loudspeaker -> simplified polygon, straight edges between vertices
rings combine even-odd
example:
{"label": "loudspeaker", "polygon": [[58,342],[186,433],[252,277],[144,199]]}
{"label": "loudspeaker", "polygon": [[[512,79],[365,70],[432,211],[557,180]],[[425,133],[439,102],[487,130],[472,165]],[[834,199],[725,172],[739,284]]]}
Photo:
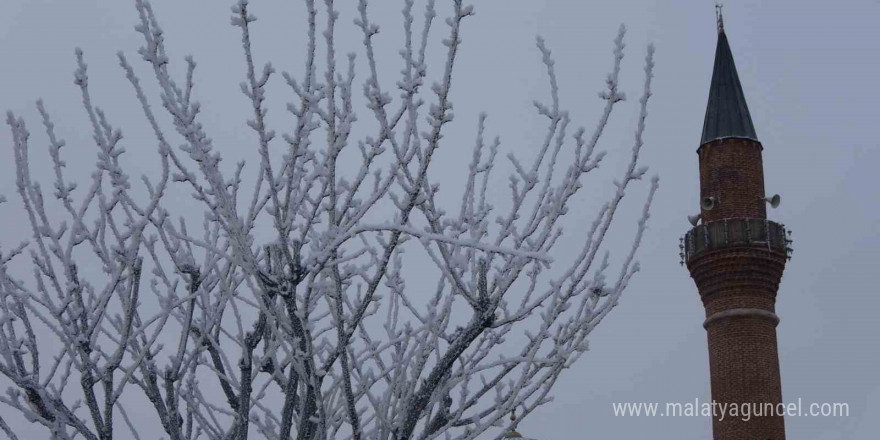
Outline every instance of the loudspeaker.
{"label": "loudspeaker", "polygon": [[715,208],[716,201],[715,197],[711,196],[708,197],[706,197],[702,198],[700,205],[703,210],[709,211]]}
{"label": "loudspeaker", "polygon": [[765,197],[764,200],[773,208],[777,208],[781,202],[781,198],[779,194],[774,194],[773,196],[769,197]]}

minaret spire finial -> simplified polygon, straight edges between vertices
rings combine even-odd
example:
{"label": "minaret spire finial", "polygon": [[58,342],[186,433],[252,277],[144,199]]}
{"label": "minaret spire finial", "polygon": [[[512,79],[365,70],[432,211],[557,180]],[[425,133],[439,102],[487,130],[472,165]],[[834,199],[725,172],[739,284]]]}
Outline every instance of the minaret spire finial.
{"label": "minaret spire finial", "polygon": [[723,8],[723,3],[715,3],[716,12],[717,28],[719,34],[724,33],[723,14],[722,12]]}
{"label": "minaret spire finial", "polygon": [[506,439],[518,439],[522,438],[522,434],[512,429],[517,419],[516,415],[516,411],[515,406],[511,411],[510,417],[511,425],[511,430],[503,436]]}

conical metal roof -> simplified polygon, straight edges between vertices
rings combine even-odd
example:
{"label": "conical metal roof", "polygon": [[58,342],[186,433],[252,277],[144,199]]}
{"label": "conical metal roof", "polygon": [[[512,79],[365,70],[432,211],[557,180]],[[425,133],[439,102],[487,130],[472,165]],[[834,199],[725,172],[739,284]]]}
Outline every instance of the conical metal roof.
{"label": "conical metal roof", "polygon": [[750,115],[738,76],[733,57],[723,26],[719,21],[719,30],[713,71],[701,142],[703,144],[718,139],[731,137],[758,140]]}

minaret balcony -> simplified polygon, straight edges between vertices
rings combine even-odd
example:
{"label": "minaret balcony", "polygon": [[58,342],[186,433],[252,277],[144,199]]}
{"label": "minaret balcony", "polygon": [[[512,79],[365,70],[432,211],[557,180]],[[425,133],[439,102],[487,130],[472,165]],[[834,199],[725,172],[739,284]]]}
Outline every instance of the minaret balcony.
{"label": "minaret balcony", "polygon": [[692,259],[705,253],[735,247],[765,248],[769,251],[784,253],[789,260],[792,252],[790,233],[785,227],[785,225],[764,219],[754,218],[730,218],[713,221],[695,226],[682,237],[680,245],[681,265],[688,263]]}

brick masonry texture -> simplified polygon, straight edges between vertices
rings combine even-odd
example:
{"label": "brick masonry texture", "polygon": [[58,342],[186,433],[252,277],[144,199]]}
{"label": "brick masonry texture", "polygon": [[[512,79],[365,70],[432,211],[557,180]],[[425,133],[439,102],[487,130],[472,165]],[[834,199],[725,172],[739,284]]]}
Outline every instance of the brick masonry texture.
{"label": "brick masonry texture", "polygon": [[760,143],[752,140],[732,138],[728,138],[707,142],[698,149],[700,173],[701,198],[716,197],[716,207],[710,211],[702,211],[703,219],[706,223],[725,218],[753,218],[766,219],[766,203],[762,200],[764,193],[763,167]]}
{"label": "brick masonry texture", "polygon": [[[785,252],[759,245],[740,245],[707,250],[692,256],[687,265],[699,291],[706,313],[707,330],[712,398],[715,402],[733,404],[777,404],[782,402],[780,373],[777,349],[775,307],[776,295],[786,261]],[[700,169],[701,197],[715,196],[717,205],[710,211],[702,211],[704,222],[736,218],[753,218],[766,219],[761,144],[753,140],[730,138],[708,142],[698,149]],[[745,421],[738,417],[726,417],[722,420],[713,419],[713,439],[718,440],[785,440],[783,416],[758,416]]]}

